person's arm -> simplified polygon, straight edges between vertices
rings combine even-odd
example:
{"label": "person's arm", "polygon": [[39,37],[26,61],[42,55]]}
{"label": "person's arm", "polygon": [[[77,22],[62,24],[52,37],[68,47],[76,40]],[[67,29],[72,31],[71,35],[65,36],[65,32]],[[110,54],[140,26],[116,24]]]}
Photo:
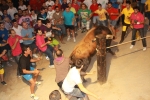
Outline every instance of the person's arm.
{"label": "person's arm", "polygon": [[36,62],[42,59],[39,57],[35,59],[30,59],[30,62]]}
{"label": "person's arm", "polygon": [[116,19],[117,21],[119,18],[120,17],[123,15],[124,11],[124,8],[122,11]]}
{"label": "person's arm", "polygon": [[90,95],[96,98],[97,99],[99,99],[98,95],[97,97],[96,95],[85,88],[82,83],[78,83],[80,84],[77,84],[80,90],[86,94]]}
{"label": "person's arm", "polygon": [[32,71],[24,69],[22,69],[23,73],[26,74],[34,74],[40,72],[36,69]]}
{"label": "person's arm", "polygon": [[0,58],[1,57],[6,54],[7,50],[2,50],[4,51],[0,54]]}
{"label": "person's arm", "polygon": [[16,47],[17,43],[19,40],[17,37],[16,40],[14,44],[10,43],[12,42],[8,40],[8,42],[12,50],[14,50]]}
{"label": "person's arm", "polygon": [[47,42],[41,45],[40,47],[44,47],[46,45],[51,43],[52,42],[48,41]]}

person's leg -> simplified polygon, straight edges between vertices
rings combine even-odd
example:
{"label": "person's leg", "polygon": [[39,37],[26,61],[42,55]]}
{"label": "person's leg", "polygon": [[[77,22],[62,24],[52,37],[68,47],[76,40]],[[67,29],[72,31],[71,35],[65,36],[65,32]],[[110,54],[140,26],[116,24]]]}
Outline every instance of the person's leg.
{"label": "person's leg", "polygon": [[72,32],[73,40],[75,43],[76,41],[74,29],[74,26],[72,25],[70,28],[71,34]]}
{"label": "person's leg", "polygon": [[66,25],[67,37],[68,35],[67,41],[69,41],[71,37],[70,36],[70,31],[67,25]]}
{"label": "person's leg", "polygon": [[126,33],[128,25],[129,24],[124,23],[123,27],[122,28],[122,32],[121,39],[119,43],[122,43],[124,40]]}
{"label": "person's leg", "polygon": [[[135,40],[136,36],[137,29],[133,28],[132,31],[132,40],[134,40]],[[132,45],[135,45],[135,41],[134,41],[130,44]]]}
{"label": "person's leg", "polygon": [[35,82],[33,78],[29,80],[30,84],[30,88],[31,94],[34,94]]}
{"label": "person's leg", "polygon": [[[146,36],[144,32],[144,29],[142,28],[140,29],[139,30],[140,34],[141,38],[142,38]],[[147,46],[145,37],[144,39],[142,39],[143,48],[144,47],[146,47]]]}
{"label": "person's leg", "polygon": [[[89,30],[90,28],[90,22],[92,21],[88,20],[90,21],[87,21],[86,25],[86,29]],[[96,23],[96,22],[95,21],[95,23]]]}
{"label": "person's leg", "polygon": [[53,54],[49,48],[47,48],[47,49],[44,53],[48,56],[50,61],[50,65],[54,65],[53,62],[54,59]]}
{"label": "person's leg", "polygon": [[4,69],[2,69],[4,68],[0,69],[0,74],[1,84],[6,85],[8,84],[4,81]]}
{"label": "person's leg", "polygon": [[[20,55],[16,56],[14,56],[14,59],[17,64],[18,65],[20,57],[22,56]],[[19,69],[19,66],[17,66],[17,76],[21,77],[20,76]]]}

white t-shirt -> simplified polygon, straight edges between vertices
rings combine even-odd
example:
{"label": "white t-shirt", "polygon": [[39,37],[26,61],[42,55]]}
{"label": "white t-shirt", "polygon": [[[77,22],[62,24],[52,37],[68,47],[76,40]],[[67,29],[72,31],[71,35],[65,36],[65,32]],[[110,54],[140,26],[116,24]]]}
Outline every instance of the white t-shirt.
{"label": "white t-shirt", "polygon": [[54,5],[54,1],[46,1],[46,5],[48,8],[49,5],[53,6]]}
{"label": "white t-shirt", "polygon": [[53,10],[52,11],[48,11],[47,13],[47,17],[48,19],[52,19],[53,18],[53,14],[56,12]]}
{"label": "white t-shirt", "polygon": [[33,15],[35,16],[31,15],[32,20],[37,20],[37,14]]}
{"label": "white t-shirt", "polygon": [[22,10],[23,10],[27,9],[26,5],[21,6],[17,7],[20,8]]}
{"label": "white t-shirt", "polygon": [[73,91],[75,85],[82,83],[82,82],[81,78],[80,73],[76,68],[77,67],[74,67],[70,69],[66,77],[63,82],[62,87],[63,90],[67,93],[69,93]]}
{"label": "white t-shirt", "polygon": [[[21,34],[22,26],[18,25],[18,28],[13,27],[12,29],[14,29],[17,35],[21,36]],[[24,42],[22,41],[24,40],[20,40],[20,43]]]}
{"label": "white t-shirt", "polygon": [[7,11],[7,12],[11,17],[11,19],[14,19],[14,14],[18,12],[16,8],[14,6],[11,10],[10,7]]}

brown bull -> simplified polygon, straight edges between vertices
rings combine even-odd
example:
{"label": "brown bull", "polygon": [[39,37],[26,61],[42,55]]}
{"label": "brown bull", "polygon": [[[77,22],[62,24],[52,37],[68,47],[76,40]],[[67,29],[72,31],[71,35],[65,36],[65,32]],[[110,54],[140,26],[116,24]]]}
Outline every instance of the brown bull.
{"label": "brown bull", "polygon": [[[96,36],[101,35],[107,36],[105,35],[110,34],[112,34],[110,30],[108,30],[110,29],[104,26],[98,26],[96,27],[95,27],[88,31],[85,37],[77,44],[73,50],[73,51],[70,56],[70,60],[72,61],[72,65],[74,65],[76,61],[77,60],[82,59],[84,62],[84,66],[82,70],[83,72],[87,72],[86,71],[90,63],[90,61],[91,55],[95,53],[96,49],[96,44],[97,46],[96,42],[93,42],[93,40]],[[106,46],[110,46],[111,41],[106,41]],[[110,51],[110,49],[107,50]]]}

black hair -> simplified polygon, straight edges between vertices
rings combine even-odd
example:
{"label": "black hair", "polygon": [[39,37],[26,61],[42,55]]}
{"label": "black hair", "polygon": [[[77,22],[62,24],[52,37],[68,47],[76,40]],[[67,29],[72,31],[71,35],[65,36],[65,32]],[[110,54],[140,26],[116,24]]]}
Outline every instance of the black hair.
{"label": "black hair", "polygon": [[11,33],[11,31],[16,31],[14,29],[10,29],[8,32],[9,32],[10,35]]}
{"label": "black hair", "polygon": [[135,10],[136,9],[139,11],[140,10],[138,6],[136,6],[132,8]]}
{"label": "black hair", "polygon": [[56,52],[56,56],[58,57],[62,57],[63,51],[60,49],[59,48]]}
{"label": "black hair", "polygon": [[80,69],[83,64],[84,66],[83,60],[81,59],[79,59],[75,61],[75,65],[74,66],[78,69]]}
{"label": "black hair", "polygon": [[98,6],[102,6],[99,2]]}
{"label": "black hair", "polygon": [[24,45],[22,48],[22,52],[24,55],[25,51],[27,51],[27,48],[31,48],[27,45]]}
{"label": "black hair", "polygon": [[61,95],[59,91],[57,90],[55,90],[51,92],[49,96],[49,100],[60,100],[61,99]]}
{"label": "black hair", "polygon": [[16,22],[18,21],[14,19],[13,18],[12,23]]}
{"label": "black hair", "polygon": [[60,7],[56,6],[55,5],[55,9]]}
{"label": "black hair", "polygon": [[46,9],[43,7],[39,10],[42,11]]}
{"label": "black hair", "polygon": [[39,30],[42,31],[40,28],[37,28],[36,31],[37,34]]}
{"label": "black hair", "polygon": [[130,5],[132,3],[129,1],[125,1],[127,2],[125,3]]}
{"label": "black hair", "polygon": [[18,16],[18,13],[14,13],[14,18],[17,14]]}
{"label": "black hair", "polygon": [[47,23],[45,24],[51,23],[47,18],[45,22]]}

